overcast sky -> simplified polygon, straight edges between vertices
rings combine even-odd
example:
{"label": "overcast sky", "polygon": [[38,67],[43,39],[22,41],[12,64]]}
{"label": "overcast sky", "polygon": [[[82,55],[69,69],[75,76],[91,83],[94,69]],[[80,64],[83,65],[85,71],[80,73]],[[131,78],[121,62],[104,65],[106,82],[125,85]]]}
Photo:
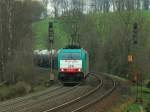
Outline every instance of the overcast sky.
{"label": "overcast sky", "polygon": [[[50,1],[47,8],[49,12],[50,14],[53,10],[52,4],[51,5]],[[34,0],[37,1],[43,1],[41,0]]]}

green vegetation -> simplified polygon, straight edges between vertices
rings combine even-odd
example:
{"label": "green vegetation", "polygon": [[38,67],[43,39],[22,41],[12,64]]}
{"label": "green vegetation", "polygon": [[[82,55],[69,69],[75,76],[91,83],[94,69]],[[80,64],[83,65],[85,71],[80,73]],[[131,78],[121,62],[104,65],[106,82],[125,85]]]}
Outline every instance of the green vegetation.
{"label": "green vegetation", "polygon": [[41,85],[34,87],[33,93],[34,92],[39,92],[44,90],[48,88],[47,87],[42,85]]}
{"label": "green vegetation", "polygon": [[9,93],[9,88],[5,85],[4,85],[0,87],[0,100],[4,100],[3,99],[5,96],[6,95],[10,94]]}
{"label": "green vegetation", "polygon": [[[142,97],[144,104],[147,104],[150,100],[150,88],[146,88],[144,85],[142,88]],[[135,94],[136,92],[136,88],[137,90],[136,86],[132,86],[134,87],[131,87],[131,89]]]}
{"label": "green vegetation", "polygon": [[[147,107],[150,100],[150,89],[143,86],[142,91],[142,100],[143,100],[142,104],[140,103],[135,103],[135,102],[131,104],[129,104],[126,108],[124,112],[141,112],[141,109],[145,110],[146,108],[150,108],[148,107]],[[136,95],[136,86],[132,86],[134,87],[131,87],[131,89]]]}
{"label": "green vegetation", "polygon": [[28,82],[20,81],[18,83],[10,85],[9,84],[5,84],[1,86],[0,87],[0,101],[8,100],[9,99],[18,97],[27,95],[33,93],[45,90],[46,89],[47,89],[46,85],[45,84],[46,80],[47,82],[49,78],[49,70],[45,70],[37,68],[34,68],[34,69],[36,72],[35,76],[34,74],[36,81],[32,82],[34,84],[29,84]]}
{"label": "green vegetation", "polygon": [[[91,69],[96,71],[101,70],[101,71],[113,74],[117,74],[122,77],[125,77],[127,72],[128,72],[129,66],[127,59],[129,52],[134,55],[136,57],[133,63],[133,67],[137,66],[138,69],[140,69],[145,79],[150,78],[148,74],[149,74],[149,65],[148,61],[149,53],[149,47],[150,45],[148,40],[149,40],[150,31],[149,29],[150,25],[149,22],[149,18],[150,16],[149,11],[123,11],[121,12],[98,13],[90,13],[86,15],[82,15],[80,19],[80,21],[78,21],[79,32],[80,38],[79,36],[80,43],[82,47],[89,51],[90,57],[91,62],[90,60]],[[73,29],[71,29],[71,24],[69,14],[68,16],[62,17],[58,17],[57,20],[52,20],[54,24],[55,39],[54,44],[54,49],[62,48],[63,47],[69,42],[70,36],[73,31]],[[39,21],[33,23],[34,45],[34,49],[47,49],[48,47],[48,19],[47,19]],[[133,44],[133,25],[136,21],[137,22],[139,26],[139,30],[137,39],[138,41],[138,49],[129,51],[129,46],[135,46],[130,44]],[[102,63],[97,63],[97,62],[101,62]],[[134,64],[136,63],[137,65]]]}
{"label": "green vegetation", "polygon": [[46,49],[47,48],[47,44],[48,38],[47,39],[48,35],[48,21],[46,20],[42,20],[44,21],[40,21],[33,23],[32,27],[33,25],[33,30],[32,28],[33,32],[33,35],[34,39],[33,37],[34,41],[34,49]]}
{"label": "green vegetation", "polygon": [[0,101],[6,100],[12,98],[19,97],[17,96],[22,96],[31,92],[31,86],[24,82],[19,82],[14,85],[11,85],[7,86],[9,85],[4,85],[0,87]]}
{"label": "green vegetation", "polygon": [[149,111],[145,111],[149,109],[150,110],[150,101],[149,103],[150,99],[150,89],[145,87],[144,86],[142,90],[143,98],[142,96],[143,101],[142,103],[138,102],[135,102],[136,90],[136,86],[132,86],[131,88],[130,86],[131,91],[134,93],[134,97],[132,94],[132,96],[128,96],[128,99],[122,103],[121,104],[117,104],[115,107],[111,107],[113,108],[108,111],[109,112],[149,112]]}
{"label": "green vegetation", "polygon": [[[41,20],[37,22],[34,22],[32,25],[33,31],[34,49],[47,49],[48,47],[48,25],[49,19],[43,19],[45,20]],[[57,49],[63,47],[67,44],[68,40],[68,36],[64,31],[62,26],[59,21],[56,21],[50,20],[53,21],[54,27],[55,36],[54,39],[54,48]]]}
{"label": "green vegetation", "polygon": [[138,104],[132,104],[128,106],[127,109],[126,108],[124,112],[141,112],[140,107],[140,105]]}
{"label": "green vegetation", "polygon": [[35,87],[32,87],[26,83],[22,82],[18,82],[18,83],[14,85],[11,85],[7,86],[9,85],[4,85],[0,87],[0,101],[8,100],[9,99],[23,96],[33,93],[42,91],[48,88],[43,84],[34,86]]}

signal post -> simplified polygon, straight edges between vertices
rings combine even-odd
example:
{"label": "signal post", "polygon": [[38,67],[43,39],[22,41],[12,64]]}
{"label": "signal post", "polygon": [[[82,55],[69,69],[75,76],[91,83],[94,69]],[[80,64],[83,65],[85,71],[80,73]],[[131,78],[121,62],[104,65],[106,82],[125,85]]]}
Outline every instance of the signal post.
{"label": "signal post", "polygon": [[129,50],[128,59],[129,68],[131,69],[131,74],[135,83],[136,83],[136,102],[138,102],[142,103],[142,79],[143,81],[142,75],[139,71],[138,68],[137,57],[136,53],[138,46],[138,24],[135,22],[133,25],[133,29],[132,42]]}
{"label": "signal post", "polygon": [[49,54],[49,58],[50,70],[49,77],[49,81],[52,82],[54,81],[53,66],[53,51],[51,50],[53,50],[54,36],[53,26],[53,22],[50,21],[48,27],[48,36],[49,42],[48,40],[49,44],[49,49],[48,47]]}

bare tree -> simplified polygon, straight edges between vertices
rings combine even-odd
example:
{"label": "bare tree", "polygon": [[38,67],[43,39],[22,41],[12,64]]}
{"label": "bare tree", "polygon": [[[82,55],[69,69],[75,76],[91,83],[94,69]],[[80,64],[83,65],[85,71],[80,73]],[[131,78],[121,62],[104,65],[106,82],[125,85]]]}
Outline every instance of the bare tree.
{"label": "bare tree", "polygon": [[143,0],[143,9],[145,10],[149,10],[150,1],[148,0]]}
{"label": "bare tree", "polygon": [[51,0],[52,5],[54,10],[54,17],[58,17],[59,16],[59,12],[60,10],[59,9],[61,1],[62,0]]}
{"label": "bare tree", "polygon": [[44,13],[44,17],[45,15],[47,18],[48,14],[48,9],[47,11],[49,0],[42,0],[42,2],[44,5],[44,6],[46,9]]}
{"label": "bare tree", "polygon": [[[17,64],[18,64],[19,67],[27,65],[32,65],[32,36],[31,27],[32,17],[31,12],[32,10],[31,5],[32,5],[30,0],[24,1],[5,0],[1,0],[0,3],[0,53],[0,77],[3,82],[5,80],[16,83],[15,82],[17,81],[17,74],[19,70],[18,68],[17,70]],[[21,71],[20,69],[20,74],[22,74],[22,78],[23,80],[23,75],[26,76],[27,76],[27,70],[22,69]],[[18,63],[25,59],[29,59],[28,60],[21,62],[23,63]],[[17,55],[17,59],[16,57]]]}
{"label": "bare tree", "polygon": [[1,27],[1,61],[0,65],[1,69],[0,67],[1,75],[1,80],[4,81],[4,72],[6,68],[5,68],[7,60],[11,53],[11,42],[10,42],[12,39],[12,21],[9,17],[13,16],[12,15],[11,5],[13,1],[9,0],[1,0],[0,3],[1,21],[0,25]]}
{"label": "bare tree", "polygon": [[69,1],[67,0],[61,0],[60,7],[62,11],[62,15],[63,15],[69,11]]}

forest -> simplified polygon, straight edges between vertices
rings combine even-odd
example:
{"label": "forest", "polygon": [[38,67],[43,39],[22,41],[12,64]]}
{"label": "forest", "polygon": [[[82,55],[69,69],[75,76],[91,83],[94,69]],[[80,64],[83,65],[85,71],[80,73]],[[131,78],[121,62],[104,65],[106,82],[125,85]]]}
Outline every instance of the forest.
{"label": "forest", "polygon": [[[149,46],[150,48],[149,31],[150,20],[149,7],[149,0],[94,0],[90,1],[82,0],[70,0],[72,1],[64,0],[43,0],[40,2],[28,0],[23,1],[7,0],[0,0],[0,16],[0,24],[1,28],[0,33],[0,72],[0,77],[1,81],[17,82],[19,80],[26,80],[28,81],[33,78],[34,71],[33,62],[33,51],[36,45],[32,44],[38,39],[34,37],[34,29],[32,30],[32,24],[40,20],[42,14],[44,19],[49,18],[52,20],[57,21],[54,29],[56,34],[54,46],[58,47],[56,48],[65,47],[60,45],[64,45],[70,42],[71,38],[75,39],[75,42],[79,42],[82,47],[88,50],[90,56],[90,60],[91,70],[100,71],[118,75],[124,77],[128,77],[131,68],[132,69],[136,70],[143,75],[145,79],[150,76],[149,65],[150,53]],[[51,6],[54,10],[49,14],[46,8],[48,2],[51,2]],[[131,65],[128,61],[128,55],[134,55],[134,60]],[[64,38],[65,40],[60,44],[59,40]],[[57,30],[62,30],[62,35],[59,35],[59,32]],[[137,29],[134,29],[134,24],[137,24]],[[49,34],[43,34],[42,36],[46,37]],[[45,42],[45,46],[47,47],[48,42]],[[47,15],[53,15],[50,17]]]}
{"label": "forest", "polygon": [[[150,0],[0,0],[0,101],[12,98],[29,93],[36,92],[35,87],[40,86],[37,90],[41,91],[46,88],[44,81],[48,81],[49,73],[51,71],[42,71],[37,68],[34,63],[34,50],[49,50],[50,46],[48,31],[48,26],[49,22],[53,23],[54,38],[53,49],[57,50],[64,47],[69,44],[79,45],[87,51],[89,55],[90,65],[90,71],[107,73],[117,77],[129,80],[133,82],[137,80],[141,82],[141,86],[145,88],[142,90],[149,93],[149,89],[144,86],[150,87]],[[148,110],[150,104],[146,103]],[[54,75],[58,72],[54,70]],[[149,96],[145,99],[148,100]]]}

